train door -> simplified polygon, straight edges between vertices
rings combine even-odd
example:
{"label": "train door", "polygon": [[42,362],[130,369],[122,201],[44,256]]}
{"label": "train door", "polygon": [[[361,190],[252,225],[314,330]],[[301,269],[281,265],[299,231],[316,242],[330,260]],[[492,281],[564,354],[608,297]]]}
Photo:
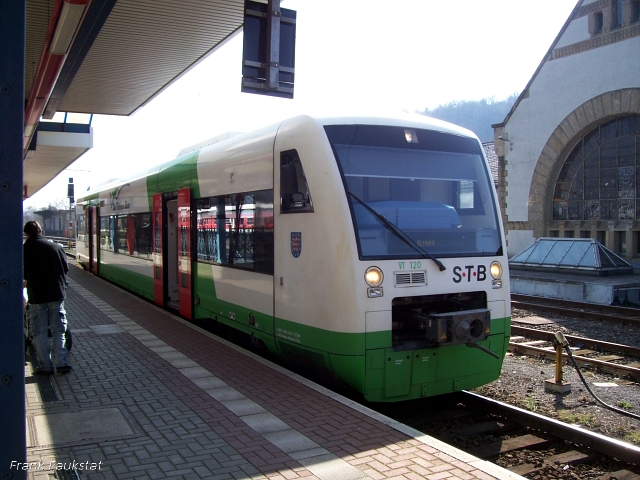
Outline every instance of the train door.
{"label": "train door", "polygon": [[155,194],[152,198],[152,224],[153,246],[153,261],[154,283],[154,302],[160,306],[164,306],[164,286],[163,251],[163,236],[162,232],[163,218],[163,207],[162,194]]}
{"label": "train door", "polygon": [[[86,250],[86,262],[84,265],[85,270],[92,272],[92,266],[93,240],[92,236],[94,227],[93,228],[92,207],[84,207],[85,225],[85,231],[80,233],[80,227],[77,234],[84,233],[84,241],[82,246],[77,239],[77,245],[78,251],[83,245]],[[78,236],[78,240],[80,238],[78,234]]]}
{"label": "train door", "polygon": [[100,230],[98,222],[99,218],[98,213],[98,207],[90,207],[89,209],[90,213],[86,217],[89,222],[89,269],[94,275],[98,275],[98,261],[99,239],[99,232]]}
{"label": "train door", "polygon": [[[92,235],[93,231],[92,207],[84,207],[85,223],[85,232],[83,232],[85,236],[83,243],[86,248],[86,255],[87,259],[84,265],[85,270],[92,272],[92,263],[93,241]],[[81,248],[80,242],[77,239],[77,249]],[[78,234],[80,234],[80,228],[78,228]]]}
{"label": "train door", "polygon": [[153,195],[153,219],[152,223],[154,243],[153,253],[154,269],[154,300],[156,304],[168,307],[176,311],[182,316],[188,319],[192,319],[191,240],[191,206],[190,189],[180,189],[177,194],[167,195],[159,194]]}
{"label": "train door", "polygon": [[[311,273],[309,267],[314,264],[309,258],[316,260],[312,241],[323,237],[312,219],[313,205],[304,170],[297,150],[284,148],[293,142],[284,140],[275,146],[276,173],[276,195],[280,194],[279,201],[273,202],[281,207],[275,216],[276,225],[274,242],[275,246],[275,268],[274,272],[275,290],[275,317],[301,321],[301,319],[311,320],[310,309],[305,310],[301,302],[291,302],[298,297]],[[314,295],[306,297],[306,305],[313,305],[315,309],[321,309],[314,303]],[[281,147],[284,151],[277,153]]]}
{"label": "train door", "polygon": [[191,209],[190,188],[178,190],[177,209],[178,207],[178,229],[179,235],[177,252],[178,262],[178,281],[179,303],[179,311],[180,315],[188,319],[192,319],[192,300],[191,261]]}
{"label": "train door", "polygon": [[179,311],[179,303],[180,299],[179,292],[178,250],[179,246],[178,217],[178,200],[174,198],[166,201],[166,209],[167,213],[166,220],[166,240],[167,238],[165,259],[166,261],[166,290],[167,306],[174,310]]}

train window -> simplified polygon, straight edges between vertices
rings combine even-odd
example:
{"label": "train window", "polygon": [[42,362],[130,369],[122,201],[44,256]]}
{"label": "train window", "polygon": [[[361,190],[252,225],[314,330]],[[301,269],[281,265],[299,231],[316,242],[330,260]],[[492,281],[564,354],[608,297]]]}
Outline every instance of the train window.
{"label": "train window", "polygon": [[123,216],[117,216],[117,229],[116,238],[117,252],[122,253],[133,253],[128,249],[127,234],[127,215]]}
{"label": "train window", "polygon": [[458,197],[457,201],[459,208],[464,209],[474,209],[474,185],[472,181],[463,180],[458,182]]}
{"label": "train window", "polygon": [[83,242],[85,246],[88,246],[88,242],[87,227],[86,218],[84,214],[77,214],[76,224],[76,234],[78,242]]}
{"label": "train window", "polygon": [[145,213],[143,214],[138,214],[134,215],[135,240],[134,241],[134,254],[141,257],[149,257],[151,253],[151,213]]}
{"label": "train window", "polygon": [[115,241],[115,217],[106,216],[104,217],[100,217],[100,249],[110,251],[114,253],[116,244]]}
{"label": "train window", "polygon": [[484,204],[480,196],[480,190],[477,186],[475,181],[462,180],[457,182],[453,186],[454,196],[452,203],[460,215],[485,215],[483,204]]}
{"label": "train window", "polygon": [[324,127],[339,166],[348,195],[361,258],[408,258],[422,255],[418,248],[414,248],[400,237],[408,237],[430,253],[440,257],[495,255],[501,251],[498,211],[494,203],[493,186],[485,164],[480,145],[476,139],[429,130],[411,129],[411,143],[407,139],[406,129],[400,127],[368,125],[332,125]]}
{"label": "train window", "polygon": [[149,259],[151,252],[151,213],[143,213],[141,214],[129,214],[125,216],[118,217],[118,236],[117,240],[118,248],[118,253]]}
{"label": "train window", "polygon": [[240,193],[216,197],[203,198],[196,201],[196,218],[197,230],[196,247],[198,261],[211,263],[269,274],[273,274],[274,243],[273,236],[273,190]]}
{"label": "train window", "polygon": [[117,236],[117,227],[116,222],[117,218],[114,216],[110,216],[109,219],[109,250],[110,250],[116,253],[118,252]]}
{"label": "train window", "polygon": [[117,216],[106,216],[100,218],[100,249],[122,254],[134,256],[150,260],[152,246],[151,241],[151,213],[144,213],[140,214],[132,214]]}
{"label": "train window", "polygon": [[281,209],[281,213],[313,212],[313,206],[308,186],[301,161],[296,150],[281,152],[280,179]]}
{"label": "train window", "polygon": [[108,227],[108,217],[101,217],[99,220],[100,225],[99,242],[99,249],[103,250],[107,249]]}

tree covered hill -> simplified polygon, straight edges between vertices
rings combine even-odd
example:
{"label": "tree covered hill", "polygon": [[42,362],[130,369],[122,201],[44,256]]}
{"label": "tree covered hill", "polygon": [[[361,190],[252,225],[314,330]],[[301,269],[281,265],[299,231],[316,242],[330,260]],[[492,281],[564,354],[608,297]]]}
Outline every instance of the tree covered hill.
{"label": "tree covered hill", "polygon": [[514,104],[519,94],[514,94],[504,100],[495,102],[494,98],[483,99],[478,101],[454,101],[437,107],[433,109],[427,109],[417,113],[443,120],[463,127],[472,131],[479,137],[482,142],[490,142],[494,139],[492,126],[490,125],[502,122]]}

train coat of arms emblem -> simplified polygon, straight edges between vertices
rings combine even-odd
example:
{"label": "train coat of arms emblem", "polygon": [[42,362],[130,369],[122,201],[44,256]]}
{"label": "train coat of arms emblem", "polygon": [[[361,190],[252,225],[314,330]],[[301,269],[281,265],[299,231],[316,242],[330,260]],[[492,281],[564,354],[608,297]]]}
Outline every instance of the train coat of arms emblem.
{"label": "train coat of arms emblem", "polygon": [[291,232],[291,252],[294,258],[298,258],[301,254],[302,244],[302,236],[301,232]]}

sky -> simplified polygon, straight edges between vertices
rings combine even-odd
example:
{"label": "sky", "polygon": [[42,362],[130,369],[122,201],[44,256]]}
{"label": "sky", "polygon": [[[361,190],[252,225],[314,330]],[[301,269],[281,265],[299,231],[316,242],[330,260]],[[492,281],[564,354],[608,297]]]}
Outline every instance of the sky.
{"label": "sky", "polygon": [[45,208],[51,203],[66,201],[68,177],[74,178],[76,199],[90,187],[111,179],[125,177],[176,157],[181,149],[226,132],[246,132],[301,113],[331,114],[420,112],[454,101],[467,101],[491,98],[502,100],[523,90],[576,4],[576,0],[460,0],[454,1],[432,0],[282,0],[281,7],[297,11],[294,100],[241,93],[242,33],[235,36],[146,105],[129,117],[94,115],[92,120],[94,147],[49,184],[24,202],[24,207]]}

